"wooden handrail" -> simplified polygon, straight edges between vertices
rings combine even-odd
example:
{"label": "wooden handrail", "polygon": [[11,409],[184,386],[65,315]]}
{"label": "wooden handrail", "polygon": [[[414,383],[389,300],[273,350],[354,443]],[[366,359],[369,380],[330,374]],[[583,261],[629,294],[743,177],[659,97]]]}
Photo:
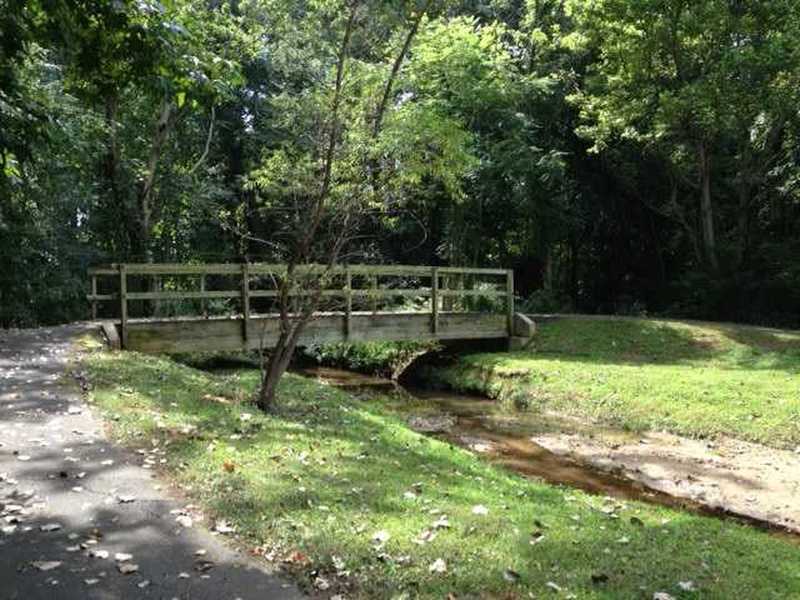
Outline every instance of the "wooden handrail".
{"label": "wooden handrail", "polygon": [[[129,275],[237,275],[241,273],[241,263],[210,264],[146,263],[125,263],[126,270]],[[398,265],[339,265],[331,267],[319,264],[296,266],[296,273],[303,274],[326,273],[332,275],[345,275],[348,269],[352,275],[404,275],[430,277],[432,267],[426,266]],[[437,267],[439,274],[452,274],[498,276],[507,276],[508,269],[461,267]],[[286,271],[286,265],[263,263],[248,263],[250,275],[269,274],[280,275]],[[88,275],[118,275],[120,264],[115,263],[110,265],[88,268]]]}
{"label": "wooden handrail", "polygon": [[[378,310],[378,299],[407,297],[411,298],[430,299],[431,332],[435,337],[439,330],[441,309],[440,304],[449,312],[455,306],[453,298],[505,298],[509,335],[513,334],[514,306],[514,288],[513,271],[504,269],[461,267],[445,267],[390,265],[304,265],[296,268],[295,274],[301,276],[321,275],[325,277],[321,297],[344,299],[345,337],[350,335],[354,298],[366,299],[373,314]],[[126,341],[129,312],[128,301],[201,300],[201,313],[207,317],[206,300],[240,298],[244,340],[248,335],[248,324],[251,317],[251,300],[258,298],[277,298],[277,289],[252,289],[251,278],[265,275],[282,276],[287,266],[263,263],[200,264],[139,264],[117,263],[89,269],[92,293],[86,296],[92,307],[92,318],[98,317],[98,303],[110,301],[118,302],[123,347]],[[135,276],[151,278],[170,275],[199,277],[200,290],[185,290],[129,291],[129,277]],[[430,280],[430,286],[387,288],[378,286],[380,277],[407,277]],[[210,275],[237,276],[239,280],[238,289],[209,290],[207,279]],[[466,289],[463,280],[468,276],[504,278],[491,285],[499,286],[494,289]],[[117,292],[98,293],[98,278],[107,276],[118,279]],[[288,294],[293,298],[305,297],[318,292],[299,287]],[[369,288],[353,288],[353,277],[363,277]],[[444,276],[455,276],[458,283],[458,289],[449,289],[448,280]],[[334,277],[344,277],[343,284],[331,285]]]}

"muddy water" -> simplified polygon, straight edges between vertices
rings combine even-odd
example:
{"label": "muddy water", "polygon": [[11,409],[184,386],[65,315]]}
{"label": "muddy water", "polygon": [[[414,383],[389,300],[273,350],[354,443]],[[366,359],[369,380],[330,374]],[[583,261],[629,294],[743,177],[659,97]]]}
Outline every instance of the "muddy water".
{"label": "muddy water", "polygon": [[366,400],[381,398],[384,404],[401,414],[433,417],[446,415],[454,418],[454,424],[447,431],[432,435],[469,449],[493,463],[530,477],[622,500],[637,500],[712,516],[731,518],[766,529],[795,543],[800,543],[800,537],[785,532],[764,521],[665,493],[647,487],[642,483],[617,473],[599,468],[550,451],[530,439],[538,434],[566,431],[592,437],[600,434],[606,439],[617,439],[621,445],[639,439],[637,434],[593,425],[586,425],[554,416],[520,413],[509,415],[499,410],[494,402],[479,397],[415,388],[404,388],[389,380],[326,367],[313,367],[299,370],[301,374],[350,391]]}

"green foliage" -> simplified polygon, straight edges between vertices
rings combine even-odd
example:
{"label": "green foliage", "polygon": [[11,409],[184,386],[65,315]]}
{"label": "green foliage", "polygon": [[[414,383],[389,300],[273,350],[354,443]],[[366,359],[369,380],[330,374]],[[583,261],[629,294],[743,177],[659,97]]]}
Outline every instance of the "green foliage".
{"label": "green foliage", "polygon": [[420,355],[438,350],[440,346],[435,342],[366,342],[353,344],[347,343],[328,344],[305,348],[305,354],[320,364],[353,370],[360,372],[385,376],[392,376],[408,366],[410,362]]}
{"label": "green foliage", "polygon": [[[329,219],[324,222],[316,254],[325,259],[324,239],[345,230],[344,212],[358,215],[341,256],[350,261],[514,267],[519,294],[533,311],[568,308],[583,312],[663,314],[800,326],[800,160],[797,149],[800,138],[800,20],[794,1],[652,0],[436,2],[397,0],[360,5],[347,58],[333,164]],[[320,191],[336,62],[347,13],[345,1],[257,0],[239,1],[35,0],[5,2],[0,11],[0,256],[7,266],[0,274],[1,325],[58,321],[86,316],[84,267],[89,263],[135,260],[285,260],[292,236],[307,223],[309,205]]]}

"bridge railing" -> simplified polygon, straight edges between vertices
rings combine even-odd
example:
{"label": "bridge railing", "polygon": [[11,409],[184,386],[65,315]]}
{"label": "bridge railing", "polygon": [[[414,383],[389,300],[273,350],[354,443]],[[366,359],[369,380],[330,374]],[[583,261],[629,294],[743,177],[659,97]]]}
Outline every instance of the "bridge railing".
{"label": "bridge railing", "polygon": [[[286,265],[261,263],[182,264],[121,263],[90,268],[91,293],[87,295],[94,320],[101,316],[118,318],[124,345],[129,320],[137,316],[163,318],[182,316],[208,317],[215,314],[241,317],[246,323],[251,317],[276,313],[280,284],[287,271]],[[351,314],[358,311],[405,310],[431,313],[431,333],[438,334],[440,312],[504,311],[507,316],[509,336],[513,331],[514,311],[513,270],[483,268],[392,265],[303,265],[296,267],[293,276],[296,285],[288,292],[294,307],[306,296],[319,293],[322,300],[319,310],[345,314],[345,329],[349,331]]]}

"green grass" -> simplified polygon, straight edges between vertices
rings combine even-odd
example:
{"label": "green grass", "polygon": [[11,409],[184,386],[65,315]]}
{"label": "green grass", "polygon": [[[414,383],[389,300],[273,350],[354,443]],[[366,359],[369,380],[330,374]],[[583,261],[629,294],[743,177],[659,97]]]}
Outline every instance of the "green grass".
{"label": "green grass", "polygon": [[568,318],[541,325],[532,348],[522,352],[467,355],[450,367],[435,370],[429,375],[459,390],[482,393],[531,410],[548,411],[577,416],[633,430],[663,429],[681,434],[704,437],[724,434],[777,447],[794,447],[800,444],[800,333],[731,325],[636,319],[589,319]]}
{"label": "green grass", "polygon": [[[279,414],[263,415],[245,402],[257,384],[256,371],[224,376],[209,374],[162,358],[126,353],[95,353],[84,360],[93,387],[92,399],[109,418],[113,436],[137,449],[157,442],[166,449],[168,474],[187,489],[192,501],[233,523],[248,546],[265,546],[278,560],[299,551],[309,563],[293,565],[294,576],[309,587],[319,574],[333,584],[328,593],[342,593],[348,598],[445,598],[451,592],[458,598],[650,598],[659,590],[680,598],[800,598],[800,547],[736,523],[633,502],[622,503],[532,481],[489,465],[463,450],[415,433],[376,402],[362,402],[338,390],[288,374],[281,383]],[[412,541],[444,514],[452,527],[439,530],[434,540],[421,546]],[[432,573],[429,568],[438,558],[446,561],[447,573]],[[383,547],[376,547],[371,539],[380,530],[390,535]],[[677,586],[680,581],[694,581],[699,591],[686,593]],[[519,582],[509,582],[503,575],[507,568],[520,574]],[[472,514],[475,505],[488,507],[488,515]]]}

